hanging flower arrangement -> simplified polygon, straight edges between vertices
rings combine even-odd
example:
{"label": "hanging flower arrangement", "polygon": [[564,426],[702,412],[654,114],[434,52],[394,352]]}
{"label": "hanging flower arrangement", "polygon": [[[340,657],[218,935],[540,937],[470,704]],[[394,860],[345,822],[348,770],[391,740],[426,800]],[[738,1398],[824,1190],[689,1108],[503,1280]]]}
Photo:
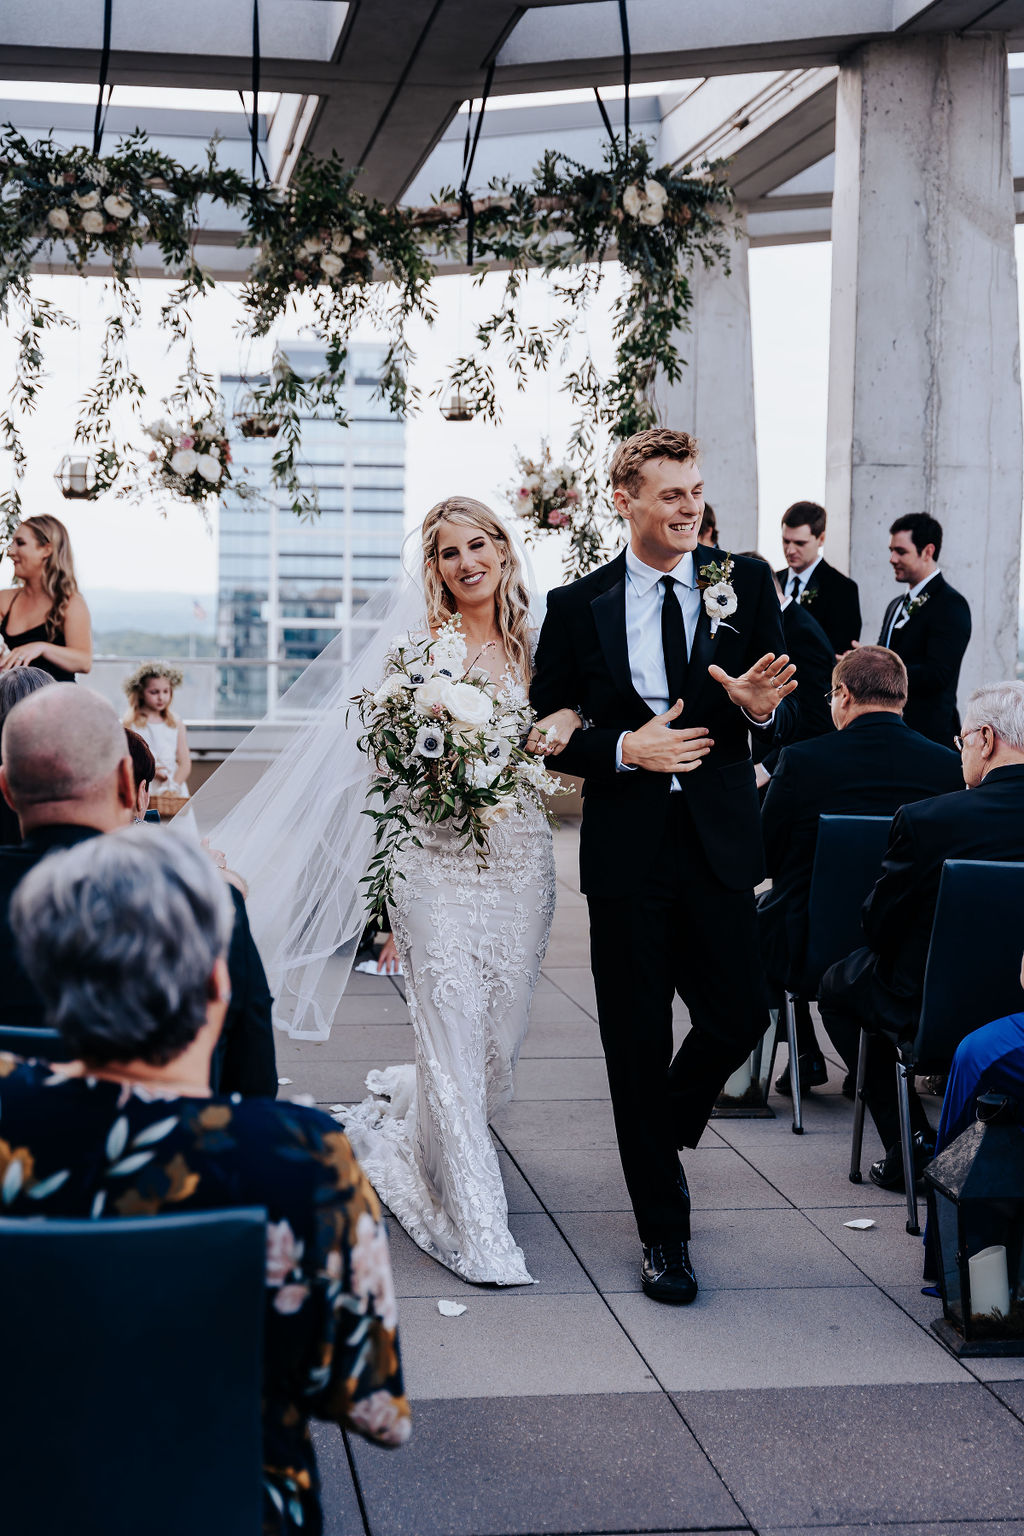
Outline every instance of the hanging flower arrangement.
{"label": "hanging flower arrangement", "polygon": [[231,465],[232,454],[222,417],[218,411],[198,420],[180,422],[163,416],[145,427],[145,433],[157,443],[148,455],[148,482],[151,489],[169,494],[178,500],[205,506],[209,498],[221,494],[232,480]]}
{"label": "hanging flower arrangement", "polygon": [[580,498],[572,469],[566,464],[553,465],[550,447],[544,442],[539,460],[529,459],[517,451],[515,458],[517,477],[509,488],[509,499],[514,510],[525,522],[524,537],[529,541],[547,533],[560,531],[571,526]]}

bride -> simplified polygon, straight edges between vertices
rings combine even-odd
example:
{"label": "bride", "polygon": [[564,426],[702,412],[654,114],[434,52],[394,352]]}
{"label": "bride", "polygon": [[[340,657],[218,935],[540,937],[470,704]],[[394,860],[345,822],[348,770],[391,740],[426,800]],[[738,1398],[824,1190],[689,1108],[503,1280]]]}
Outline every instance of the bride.
{"label": "bride", "polygon": [[[512,1096],[514,1067],[526,1031],[532,996],[547,945],[556,897],[551,832],[539,808],[511,811],[490,825],[487,866],[444,825],[418,827],[419,846],[406,849],[389,908],[395,949],[402,965],[415,1041],[415,1065],[385,1068],[366,1078],[371,1096],[341,1117],[357,1155],[380,1197],[422,1249],[469,1281],[509,1285],[531,1283],[524,1255],[509,1231],[507,1205],[487,1120]],[[430,509],[421,528],[426,631],[432,636],[457,613],[466,645],[467,669],[485,670],[509,706],[526,704],[531,670],[529,598],[517,552],[498,518],[480,502],[453,496]],[[547,755],[556,755],[580,721],[568,708],[539,722],[529,738]]]}
{"label": "bride", "polygon": [[[192,799],[193,826],[247,884],[249,920],[275,997],[275,1023],[299,1040],[326,1040],[365,924],[364,878],[374,851],[373,821],[366,814],[372,771],[350,717],[350,701],[363,685],[377,687],[394,663],[388,658],[408,637],[424,641],[457,613],[467,648],[467,668],[485,669],[511,702],[526,703],[534,638],[522,559],[508,530],[483,503],[455,496],[430,509],[421,528],[419,568],[358,609],[354,624],[323,651]],[[441,825],[417,829],[422,846],[405,848],[390,910],[414,1033],[415,1063],[369,1074],[370,1098],[339,1115],[379,1195],[421,1248],[470,1282],[530,1284],[524,1256],[508,1229],[506,1200],[487,1120],[512,1095],[513,1075],[550,929],[556,891],[550,830],[540,810],[512,811],[491,824],[486,868]],[[538,721],[525,745],[535,753],[556,757],[581,721],[570,708]]]}

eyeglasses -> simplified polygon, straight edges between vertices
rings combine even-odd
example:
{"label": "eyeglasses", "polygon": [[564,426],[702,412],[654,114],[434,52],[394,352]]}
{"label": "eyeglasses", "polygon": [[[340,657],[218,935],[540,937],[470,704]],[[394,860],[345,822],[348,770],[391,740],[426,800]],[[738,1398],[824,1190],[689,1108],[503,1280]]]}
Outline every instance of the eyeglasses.
{"label": "eyeglasses", "polygon": [[954,744],[958,752],[962,753],[968,738],[972,735],[984,730],[985,726],[966,729],[963,734],[954,736]]}
{"label": "eyeglasses", "polygon": [[839,692],[839,688],[832,688],[823,696],[827,703],[831,704]]}

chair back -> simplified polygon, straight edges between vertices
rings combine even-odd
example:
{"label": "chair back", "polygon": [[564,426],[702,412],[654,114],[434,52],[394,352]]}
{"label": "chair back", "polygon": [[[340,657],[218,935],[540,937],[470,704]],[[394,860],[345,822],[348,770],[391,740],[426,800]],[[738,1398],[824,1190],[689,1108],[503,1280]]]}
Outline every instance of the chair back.
{"label": "chair back", "polygon": [[892,818],[884,816],[825,815],[819,821],[808,907],[808,942],[806,974],[819,980],[830,966],[864,944],[861,922],[861,907],[880,875]]}
{"label": "chair back", "polygon": [[1021,958],[1024,951],[1024,864],[972,860],[947,860],[943,866],[925,971],[919,1027],[913,1045],[902,1052],[905,1061],[923,1072],[947,1069],[958,1045],[967,1034],[989,1022],[1024,1010],[1024,995],[1020,983]]}
{"label": "chair back", "polygon": [[31,1029],[12,1026],[0,1026],[0,1052],[12,1054],[23,1058],[57,1062],[70,1060],[74,1054],[59,1031],[47,1028]]}
{"label": "chair back", "polygon": [[256,1536],[262,1527],[261,1407],[266,1213],[258,1209],[234,1209],[185,1215],[100,1219],[0,1219],[0,1315],[5,1319],[0,1435],[5,1467],[2,1527],[5,1536],[34,1536],[63,1530],[101,1536]]}

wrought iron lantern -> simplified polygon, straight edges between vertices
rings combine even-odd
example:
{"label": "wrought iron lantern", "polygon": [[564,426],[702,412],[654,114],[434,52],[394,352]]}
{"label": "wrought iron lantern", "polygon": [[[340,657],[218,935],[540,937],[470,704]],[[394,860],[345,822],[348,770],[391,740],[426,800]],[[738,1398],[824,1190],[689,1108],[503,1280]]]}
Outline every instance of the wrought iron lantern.
{"label": "wrought iron lantern", "polygon": [[944,1316],[931,1325],[944,1344],[958,1356],[1024,1356],[1024,1271],[1021,1266],[1024,1243],[1024,1129],[1019,1123],[1017,1101],[994,1093],[979,1097],[976,1121],[925,1168],[930,1223],[929,1234],[938,1262]]}
{"label": "wrought iron lantern", "polygon": [[440,407],[441,413],[447,421],[462,422],[472,420],[474,413],[469,401],[457,387],[444,399]]}
{"label": "wrought iron lantern", "polygon": [[100,483],[99,467],[95,459],[82,455],[67,454],[62,458],[55,473],[55,481],[65,499],[95,499],[103,488]]}
{"label": "wrought iron lantern", "polygon": [[265,439],[276,437],[280,430],[281,422],[280,416],[267,411],[264,404],[251,389],[241,396],[233,418],[238,431],[243,437]]}

